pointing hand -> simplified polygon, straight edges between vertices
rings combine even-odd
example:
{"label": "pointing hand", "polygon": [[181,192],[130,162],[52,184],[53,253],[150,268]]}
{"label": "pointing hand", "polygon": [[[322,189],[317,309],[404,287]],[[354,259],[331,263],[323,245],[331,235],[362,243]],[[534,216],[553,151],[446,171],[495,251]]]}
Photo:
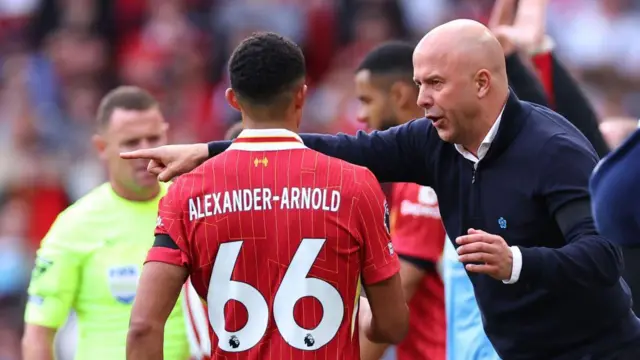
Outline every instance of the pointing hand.
{"label": "pointing hand", "polygon": [[208,158],[208,149],[207,144],[190,144],[188,145],[168,145],[155,148],[137,150],[119,154],[124,159],[149,159],[150,161],[147,170],[151,173],[157,176],[159,181],[165,182],[170,181],[175,177],[193,170]]}

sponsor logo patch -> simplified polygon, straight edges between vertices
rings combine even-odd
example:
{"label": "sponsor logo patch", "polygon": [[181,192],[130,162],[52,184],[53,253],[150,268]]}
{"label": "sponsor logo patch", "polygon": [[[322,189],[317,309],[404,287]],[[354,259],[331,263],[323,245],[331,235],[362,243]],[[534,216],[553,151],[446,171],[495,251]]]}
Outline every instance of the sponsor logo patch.
{"label": "sponsor logo patch", "polygon": [[124,265],[122,266],[118,266],[110,267],[107,271],[109,289],[113,297],[120,303],[129,305],[133,303],[135,297],[139,276],[139,268],[135,265]]}

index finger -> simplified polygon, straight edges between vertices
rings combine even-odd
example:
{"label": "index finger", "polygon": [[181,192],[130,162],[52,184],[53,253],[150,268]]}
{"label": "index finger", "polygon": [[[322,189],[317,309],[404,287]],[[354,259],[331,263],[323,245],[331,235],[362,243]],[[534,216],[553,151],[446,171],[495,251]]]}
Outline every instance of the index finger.
{"label": "index finger", "polygon": [[484,231],[479,229],[471,228],[466,232],[470,235],[473,234],[477,234],[492,235]]}
{"label": "index finger", "polygon": [[119,153],[122,159],[143,159],[156,160],[160,159],[159,148],[152,148],[148,149],[142,149],[126,152]]}
{"label": "index finger", "polygon": [[479,242],[491,243],[488,234],[471,234],[469,235],[464,235],[457,238],[456,239],[456,243],[461,246],[467,244],[469,244]]}

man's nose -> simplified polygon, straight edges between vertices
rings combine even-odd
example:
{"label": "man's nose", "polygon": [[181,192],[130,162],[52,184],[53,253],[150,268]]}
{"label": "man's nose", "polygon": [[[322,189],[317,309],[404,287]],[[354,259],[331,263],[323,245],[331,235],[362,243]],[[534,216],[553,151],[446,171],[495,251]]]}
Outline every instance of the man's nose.
{"label": "man's nose", "polygon": [[357,114],[357,121],[361,123],[367,124],[368,122],[368,117],[366,112],[362,110],[360,110]]}
{"label": "man's nose", "polygon": [[434,101],[433,96],[426,91],[421,90],[418,97],[417,101],[417,105],[425,109],[429,109],[434,106]]}
{"label": "man's nose", "polygon": [[137,148],[140,149],[145,149],[150,148],[150,142],[148,140],[144,139],[143,139],[139,141]]}

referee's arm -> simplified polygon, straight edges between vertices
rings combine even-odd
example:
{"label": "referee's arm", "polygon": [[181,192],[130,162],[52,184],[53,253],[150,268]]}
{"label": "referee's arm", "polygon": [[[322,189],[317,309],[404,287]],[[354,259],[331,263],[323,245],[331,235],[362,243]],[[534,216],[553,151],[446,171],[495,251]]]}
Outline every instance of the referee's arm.
{"label": "referee's arm", "polygon": [[578,286],[583,287],[610,286],[618,282],[624,268],[620,251],[616,246],[597,233],[592,216],[588,186],[590,175],[598,160],[594,152],[580,139],[564,134],[558,134],[548,141],[544,155],[547,160],[539,180],[538,192],[544,198],[550,214],[554,216],[567,244],[560,248],[533,247],[529,248],[521,247],[522,265],[520,280],[548,287],[557,287]]}
{"label": "referee's arm", "polygon": [[29,299],[26,307],[25,316],[26,326],[22,341],[23,355],[24,360],[53,360],[54,340],[58,329],[63,325],[67,318],[76,295],[79,281],[81,265],[81,258],[71,239],[79,234],[73,234],[73,229],[67,226],[68,222],[62,214],[56,221],[49,232],[43,240],[40,248],[37,253],[37,257],[28,291]]}

